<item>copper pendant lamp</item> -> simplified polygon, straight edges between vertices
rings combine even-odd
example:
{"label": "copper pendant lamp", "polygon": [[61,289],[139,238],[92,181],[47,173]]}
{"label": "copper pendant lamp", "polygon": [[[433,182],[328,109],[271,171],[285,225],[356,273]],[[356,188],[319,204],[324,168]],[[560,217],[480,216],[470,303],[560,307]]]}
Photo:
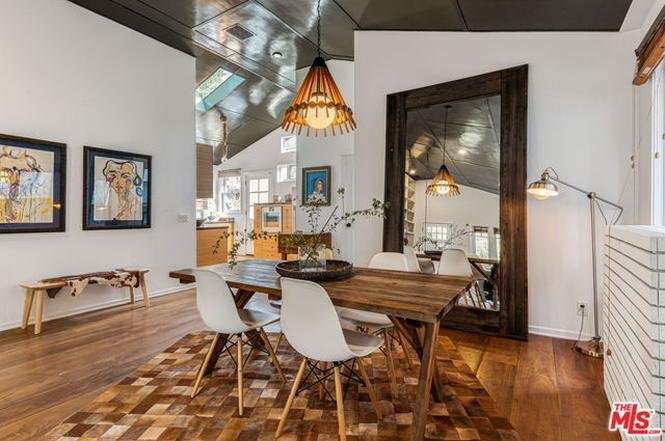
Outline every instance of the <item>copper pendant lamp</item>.
{"label": "copper pendant lamp", "polygon": [[308,137],[313,132],[316,136],[321,130],[325,136],[329,132],[333,135],[353,130],[356,126],[351,108],[347,105],[324,60],[321,56],[320,41],[320,0],[317,2],[317,44],[318,54],[299,89],[290,105],[286,110],[282,124],[282,129],[300,135],[304,126]]}
{"label": "copper pendant lamp", "polygon": [[444,125],[444,137],[442,150],[443,158],[443,162],[439,170],[431,182],[426,188],[426,195],[431,196],[441,196],[445,195],[450,196],[456,196],[460,195],[459,186],[455,183],[454,179],[445,164],[446,152],[447,130],[447,122],[449,109],[453,106],[447,104],[445,108]]}

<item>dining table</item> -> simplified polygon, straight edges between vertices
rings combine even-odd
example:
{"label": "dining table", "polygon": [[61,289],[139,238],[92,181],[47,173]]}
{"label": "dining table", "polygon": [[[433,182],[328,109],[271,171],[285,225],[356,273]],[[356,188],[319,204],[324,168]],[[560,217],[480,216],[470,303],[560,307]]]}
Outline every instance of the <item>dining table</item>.
{"label": "dining table", "polygon": [[[424,439],[430,400],[443,401],[446,379],[440,374],[436,364],[436,350],[441,322],[456,303],[459,297],[469,289],[473,282],[472,278],[354,267],[350,277],[339,280],[319,282],[329,295],[335,306],[386,314],[420,359],[417,397],[414,405],[411,441]],[[227,263],[200,267],[218,272],[235,291],[235,303],[240,308],[244,307],[255,293],[265,293],[271,299],[279,299],[281,295],[280,276],[274,268],[281,260],[251,259],[239,261],[233,267]],[[220,334],[206,374],[210,374],[224,349],[228,336]],[[169,276],[178,279],[183,283],[196,282],[192,269],[170,271]]]}

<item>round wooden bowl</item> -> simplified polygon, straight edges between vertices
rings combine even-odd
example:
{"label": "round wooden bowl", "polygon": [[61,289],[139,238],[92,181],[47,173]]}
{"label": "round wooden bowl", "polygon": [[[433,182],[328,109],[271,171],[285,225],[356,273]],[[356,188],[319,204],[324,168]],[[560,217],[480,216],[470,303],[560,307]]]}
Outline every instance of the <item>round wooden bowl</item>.
{"label": "round wooden bowl", "polygon": [[288,261],[277,264],[275,268],[276,272],[282,276],[292,278],[317,282],[318,281],[327,281],[338,280],[350,277],[352,274],[353,265],[349,262],[338,260],[326,260],[326,271],[321,271],[301,272],[299,266],[299,261]]}

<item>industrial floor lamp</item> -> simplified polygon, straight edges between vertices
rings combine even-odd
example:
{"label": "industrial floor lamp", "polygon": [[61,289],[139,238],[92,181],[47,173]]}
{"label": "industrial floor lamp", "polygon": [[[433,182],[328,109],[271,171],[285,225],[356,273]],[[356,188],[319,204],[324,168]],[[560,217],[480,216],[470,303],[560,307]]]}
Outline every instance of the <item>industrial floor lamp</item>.
{"label": "industrial floor lamp", "polygon": [[[589,200],[590,206],[591,239],[592,263],[593,292],[594,312],[594,336],[591,340],[583,342],[577,341],[574,346],[577,351],[592,357],[602,358],[604,354],[602,341],[599,333],[598,306],[597,271],[596,250],[596,230],[595,225],[596,207],[600,211],[607,225],[613,225],[618,221],[623,211],[623,207],[617,204],[600,197],[594,192],[587,191],[561,180],[555,170],[548,166],[543,172],[540,179],[532,183],[528,187],[527,192],[536,198],[543,200],[558,195],[559,191],[555,182],[570,188],[586,195]],[[602,210],[601,202],[618,209],[618,213],[610,223]]]}

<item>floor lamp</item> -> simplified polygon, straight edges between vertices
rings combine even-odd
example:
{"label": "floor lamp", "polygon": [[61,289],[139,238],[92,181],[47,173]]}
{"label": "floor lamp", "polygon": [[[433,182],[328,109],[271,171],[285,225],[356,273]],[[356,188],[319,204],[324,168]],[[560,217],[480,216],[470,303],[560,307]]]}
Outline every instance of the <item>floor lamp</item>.
{"label": "floor lamp", "polygon": [[[527,192],[536,198],[543,200],[558,195],[559,190],[555,182],[584,194],[589,198],[590,210],[592,265],[594,315],[594,336],[591,340],[583,342],[577,341],[574,346],[577,351],[590,356],[598,358],[602,358],[604,354],[603,349],[603,343],[599,334],[598,305],[597,271],[596,250],[596,233],[595,224],[596,209],[597,207],[607,224],[614,225],[620,217],[624,208],[617,204],[600,197],[594,192],[587,191],[561,180],[555,170],[548,166],[543,172],[539,180],[529,184]],[[602,210],[601,202],[617,209],[618,213],[610,223]]]}

